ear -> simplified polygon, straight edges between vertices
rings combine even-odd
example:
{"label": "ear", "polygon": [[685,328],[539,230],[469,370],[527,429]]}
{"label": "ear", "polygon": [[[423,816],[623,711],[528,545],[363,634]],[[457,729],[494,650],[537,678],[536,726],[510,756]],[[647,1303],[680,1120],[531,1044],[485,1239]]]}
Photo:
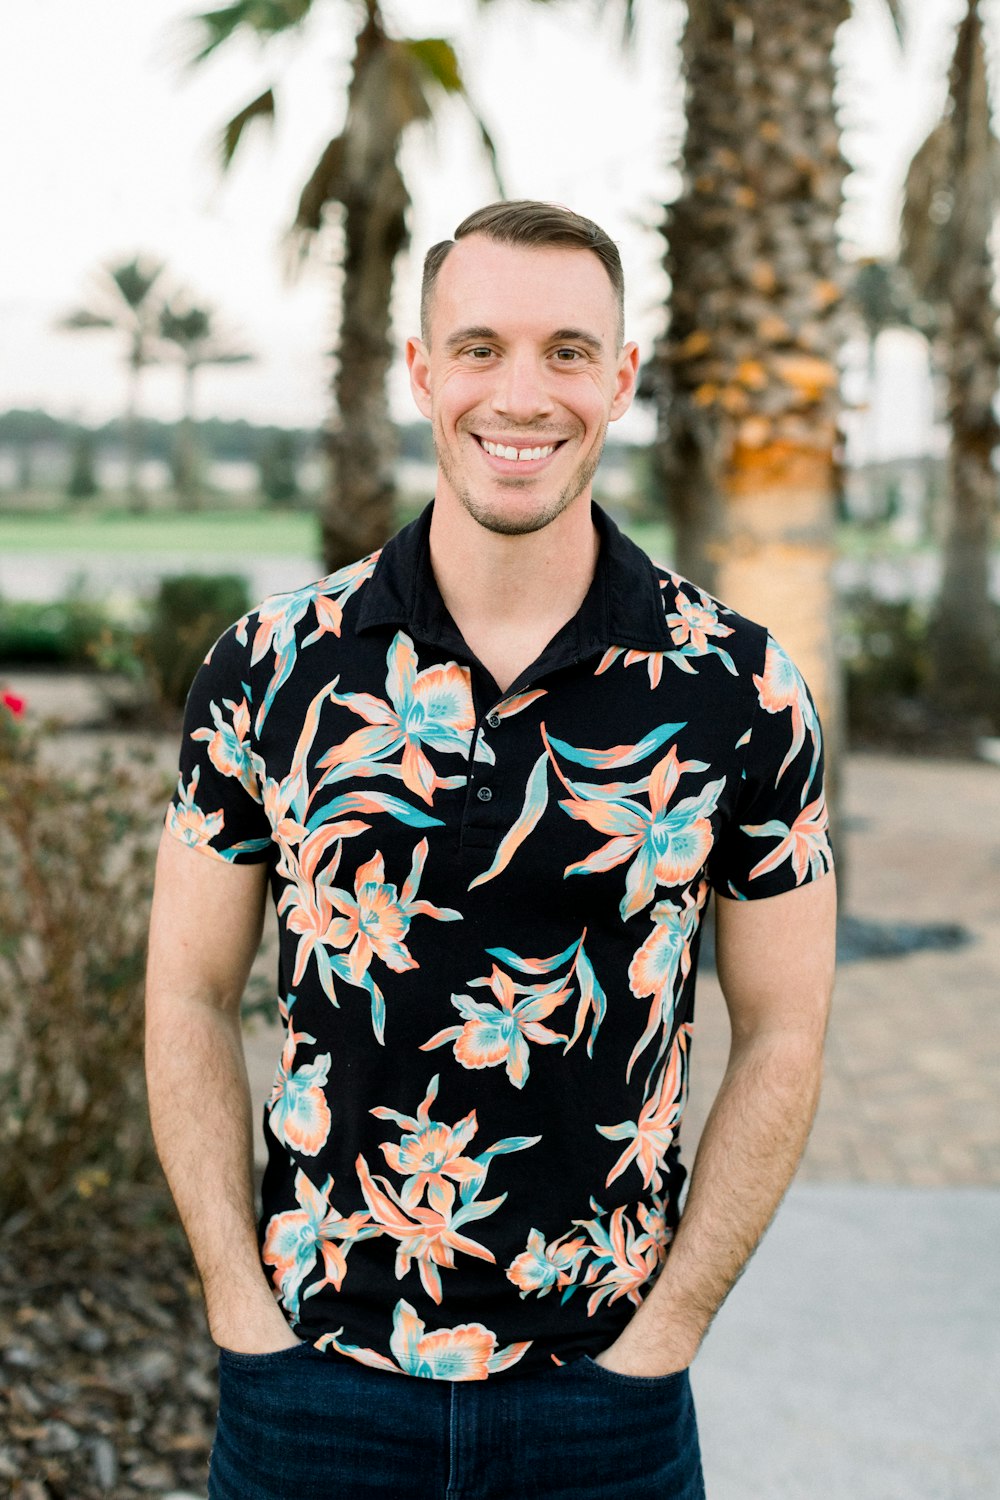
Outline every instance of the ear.
{"label": "ear", "polygon": [[405,354],[409,375],[411,392],[417,408],[424,417],[432,419],[432,405],[430,383],[430,368],[429,353],[423,341],[417,338],[412,337],[407,340]]}
{"label": "ear", "polygon": [[609,420],[617,420],[630,408],[634,397],[639,373],[639,349],[636,343],[632,342],[625,345],[622,351],[616,376],[615,392],[609,415]]}

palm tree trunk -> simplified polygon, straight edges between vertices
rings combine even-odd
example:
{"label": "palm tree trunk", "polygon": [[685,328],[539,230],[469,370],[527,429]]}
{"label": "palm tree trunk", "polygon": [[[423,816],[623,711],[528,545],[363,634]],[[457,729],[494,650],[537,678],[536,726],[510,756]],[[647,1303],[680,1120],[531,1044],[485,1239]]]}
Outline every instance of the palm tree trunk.
{"label": "palm tree trunk", "polygon": [[329,485],[321,515],[324,566],[332,572],[382,546],[395,529],[395,482],[396,432],[389,413],[386,383],[393,356],[390,311],[395,259],[408,242],[406,219],[409,198],[396,159],[401,132],[393,127],[385,102],[366,76],[366,68],[377,65],[383,35],[375,6],[370,6],[368,19],[358,39],[344,138],[347,155],[343,201],[344,250],[340,332],[333,386],[335,413],[327,438]]}
{"label": "palm tree trunk", "polygon": [[984,186],[995,167],[983,36],[976,4],[972,0],[959,32],[951,80],[951,96],[954,102],[953,215],[956,237],[946,271],[946,299],[950,312],[947,359],[951,435],[949,511],[942,580],[932,628],[933,690],[940,710],[963,717],[969,727],[988,720],[990,710],[1000,710],[995,610],[990,598],[990,568],[999,487],[992,459],[1000,434],[993,404],[1000,378],[1000,340],[997,336],[993,260],[990,243],[995,202]]}
{"label": "palm tree trunk", "polygon": [[837,350],[842,336],[840,272],[836,228],[845,171],[835,113],[833,49],[838,28],[850,11],[847,0],[691,0],[683,41],[688,101],[683,194],[668,210],[664,231],[672,290],[669,330],[657,347],[652,374],[659,408],[658,460],[677,539],[677,568],[733,607],[767,625],[795,659],[813,688],[835,764],[842,712],[834,646],[833,523],[839,486]]}

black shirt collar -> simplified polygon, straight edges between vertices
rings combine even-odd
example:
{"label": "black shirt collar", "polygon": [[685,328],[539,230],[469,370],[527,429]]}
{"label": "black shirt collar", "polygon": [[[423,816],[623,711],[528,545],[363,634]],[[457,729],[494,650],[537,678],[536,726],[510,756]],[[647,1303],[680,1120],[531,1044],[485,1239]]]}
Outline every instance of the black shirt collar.
{"label": "black shirt collar", "polygon": [[[585,658],[614,646],[647,651],[665,651],[671,648],[657,572],[650,560],[598,505],[592,503],[592,516],[601,541],[594,577],[578,613],[552,640],[537,665],[556,666],[556,657]],[[386,544],[361,599],[356,629],[363,631],[389,625],[406,628],[412,637],[468,657],[467,646],[445,606],[431,568],[428,544],[433,502]]]}

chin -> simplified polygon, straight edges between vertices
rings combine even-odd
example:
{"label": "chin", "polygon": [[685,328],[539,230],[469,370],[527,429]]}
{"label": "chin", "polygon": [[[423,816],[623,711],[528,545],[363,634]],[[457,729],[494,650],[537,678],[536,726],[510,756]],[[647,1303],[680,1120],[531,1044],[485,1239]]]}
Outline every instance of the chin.
{"label": "chin", "polygon": [[[505,505],[502,500],[491,502],[465,492],[458,495],[465,511],[481,526],[494,534],[511,536],[528,535],[541,530],[551,524],[578,498],[579,492],[571,496],[559,495],[547,501],[542,500],[529,505]],[[527,481],[513,482],[519,492],[527,489]]]}

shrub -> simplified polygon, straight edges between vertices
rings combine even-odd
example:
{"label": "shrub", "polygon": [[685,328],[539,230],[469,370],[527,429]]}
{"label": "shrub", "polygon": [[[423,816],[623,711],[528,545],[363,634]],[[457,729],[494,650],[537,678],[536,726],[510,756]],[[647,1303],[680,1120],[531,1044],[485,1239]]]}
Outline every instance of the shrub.
{"label": "shrub", "polygon": [[[912,600],[888,600],[857,590],[841,601],[841,653],[845,666],[848,727],[854,742],[928,751],[935,750],[969,753],[982,729],[944,710],[933,680],[931,642],[934,620],[927,608]],[[992,714],[995,727],[1000,730],[1000,687],[995,677],[975,683],[975,696],[987,724]],[[996,614],[998,640],[1000,636],[1000,608]]]}
{"label": "shrub", "polygon": [[173,709],[182,709],[192,680],[208,651],[223,630],[248,611],[250,603],[246,579],[233,575],[188,574],[162,578],[152,605],[148,629],[138,644],[154,688],[164,706]]}
{"label": "shrub", "polygon": [[0,600],[0,662],[22,666],[62,666],[85,667],[93,665],[101,642],[124,634],[123,627],[112,622],[101,605],[71,593],[63,599],[49,603]]}
{"label": "shrub", "polygon": [[87,1194],[102,1184],[144,1176],[154,1165],[142,1080],[142,987],[146,920],[152,879],[152,838],[164,797],[163,778],[137,757],[52,768],[50,750],[0,705],[0,1215],[51,1210],[74,1192]]}

